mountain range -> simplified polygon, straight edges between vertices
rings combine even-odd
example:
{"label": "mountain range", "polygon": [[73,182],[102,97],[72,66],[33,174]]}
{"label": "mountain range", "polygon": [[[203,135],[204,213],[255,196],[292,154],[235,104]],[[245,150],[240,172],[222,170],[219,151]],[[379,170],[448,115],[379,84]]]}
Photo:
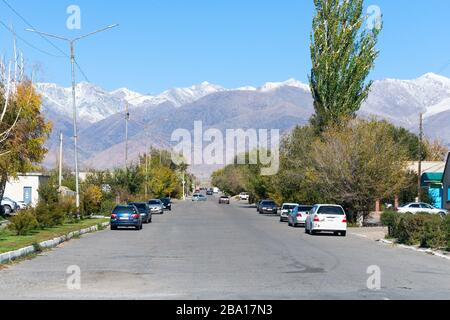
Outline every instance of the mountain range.
{"label": "mountain range", "polygon": [[[193,130],[194,121],[202,121],[205,128],[229,129],[248,128],[280,129],[282,133],[288,133],[294,126],[307,124],[313,112],[313,103],[309,86],[299,81],[292,79],[284,82],[269,82],[258,88],[248,87],[229,89],[206,82],[186,88],[174,88],[157,95],[143,95],[125,88],[109,92],[96,85],[85,83],[78,84],[76,88],[79,131],[79,150],[80,160],[84,168],[110,168],[124,165],[125,109],[128,104],[130,115],[129,129],[130,159],[135,159],[150,146],[169,149],[171,133],[178,128]],[[363,105],[359,113],[361,117],[373,117],[387,120],[396,125],[404,127],[414,132],[418,131],[420,113],[424,113],[424,126],[426,136],[432,139],[439,139],[450,146],[450,79],[431,72],[413,80],[386,79],[374,82],[368,98]],[[66,136],[65,150],[65,163],[71,166],[73,153],[72,134],[72,110],[71,89],[48,83],[39,83],[35,86],[42,97],[44,114],[54,123],[54,130],[48,142],[49,153],[43,165],[54,168],[56,162],[60,131]],[[208,176],[212,168],[199,167],[194,170],[197,174]]]}

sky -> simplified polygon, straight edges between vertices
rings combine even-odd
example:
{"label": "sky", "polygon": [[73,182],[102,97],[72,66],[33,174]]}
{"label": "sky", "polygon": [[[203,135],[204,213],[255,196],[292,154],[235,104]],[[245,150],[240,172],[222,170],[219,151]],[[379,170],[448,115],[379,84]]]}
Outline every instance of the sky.
{"label": "sky", "polygon": [[[28,43],[18,40],[18,45],[24,53],[29,69],[36,70],[36,80],[44,82],[50,82],[65,86],[70,86],[70,67],[68,59],[52,45],[37,35],[24,31],[31,26],[39,30],[69,37],[75,37],[115,23],[119,24],[118,28],[81,40],[76,47],[77,60],[86,77],[77,70],[77,81],[88,81],[109,90],[125,87],[144,94],[156,94],[173,87],[183,87],[207,81],[229,88],[248,86],[258,87],[267,82],[283,81],[293,78],[306,82],[310,67],[309,43],[312,20],[314,13],[313,0],[89,0],[44,0],[36,1],[22,0],[0,0],[0,22],[13,26],[18,36]],[[370,77],[374,80],[389,78],[412,79],[431,71],[450,78],[450,0],[366,0],[364,6],[377,5],[383,15],[384,27],[379,40],[380,56]],[[81,11],[81,30],[68,30],[66,23],[68,17],[67,8],[71,5],[78,5]],[[11,55],[12,39],[11,34],[0,24],[0,55]],[[69,50],[67,42],[51,39],[52,43],[68,55]],[[17,14],[6,5],[6,1],[13,7]]]}

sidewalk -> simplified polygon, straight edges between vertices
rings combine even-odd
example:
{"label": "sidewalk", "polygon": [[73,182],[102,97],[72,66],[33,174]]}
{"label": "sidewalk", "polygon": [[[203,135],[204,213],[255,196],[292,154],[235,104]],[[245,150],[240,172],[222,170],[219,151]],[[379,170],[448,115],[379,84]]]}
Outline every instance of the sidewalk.
{"label": "sidewalk", "polygon": [[368,239],[369,240],[376,241],[384,239],[388,233],[388,228],[386,227],[365,227],[361,228],[350,228],[348,229],[348,233],[359,237]]}

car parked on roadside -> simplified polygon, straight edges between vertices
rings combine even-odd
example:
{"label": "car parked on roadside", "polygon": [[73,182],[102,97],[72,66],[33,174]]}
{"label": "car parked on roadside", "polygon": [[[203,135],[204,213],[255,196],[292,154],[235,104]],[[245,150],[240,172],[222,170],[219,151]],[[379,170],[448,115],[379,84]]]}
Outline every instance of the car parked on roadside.
{"label": "car parked on roadside", "polygon": [[305,228],[305,232],[314,235],[320,232],[331,232],[336,235],[340,235],[345,237],[347,233],[347,217],[345,211],[342,206],[330,204],[316,204],[311,210],[306,220]]}
{"label": "car parked on roadside", "polygon": [[150,210],[150,208],[148,204],[144,202],[131,202],[133,203],[128,203],[128,205],[132,206],[134,205],[138,210],[141,215],[143,222],[143,223],[147,224],[152,222],[152,214]]}
{"label": "car parked on roadside", "polygon": [[1,205],[3,208],[3,213],[6,215],[10,215],[16,212],[20,209],[20,207],[17,203],[17,202],[13,200],[8,197],[3,197],[2,202],[1,200]]}
{"label": "car parked on roadside", "polygon": [[396,210],[400,213],[406,213],[415,214],[420,213],[437,214],[443,216],[449,215],[449,211],[448,211],[444,209],[439,209],[425,203],[410,203],[400,207]]}
{"label": "car parked on roadside", "polygon": [[281,208],[280,213],[280,222],[284,222],[288,221],[288,217],[291,211],[299,205],[295,203],[284,203]]}
{"label": "car parked on roadside", "polygon": [[241,193],[240,193],[239,197],[240,201],[249,201],[250,196],[247,192],[243,192]]}
{"label": "car parked on roadside", "polygon": [[262,214],[277,214],[278,210],[278,206],[275,201],[271,200],[263,200],[259,205],[259,213]]}
{"label": "car parked on roadside", "polygon": [[313,206],[303,205],[297,205],[294,209],[289,212],[288,217],[288,225],[294,227],[301,226],[305,226],[306,222],[306,220],[310,212],[313,208]]}
{"label": "car parked on roadside", "polygon": [[192,200],[194,202],[202,202],[207,201],[207,199],[205,195],[199,193],[195,193],[194,195],[193,193]]}
{"label": "car parked on roadside", "polygon": [[169,211],[171,211],[172,207],[172,202],[171,198],[167,197],[166,198],[162,198],[160,199],[163,204],[163,209]]}
{"label": "car parked on roadside", "polygon": [[230,204],[230,197],[226,195],[224,195],[220,197],[219,200],[219,204]]}
{"label": "car parked on roadside", "polygon": [[157,199],[151,199],[153,200],[149,200],[148,203],[150,210],[151,214],[163,214],[164,212],[164,206],[161,200]]}
{"label": "car parked on roadside", "polygon": [[112,212],[111,217],[110,224],[111,230],[116,230],[120,227],[133,227],[137,230],[142,230],[143,226],[143,223],[141,215],[135,205],[119,205],[114,208]]}

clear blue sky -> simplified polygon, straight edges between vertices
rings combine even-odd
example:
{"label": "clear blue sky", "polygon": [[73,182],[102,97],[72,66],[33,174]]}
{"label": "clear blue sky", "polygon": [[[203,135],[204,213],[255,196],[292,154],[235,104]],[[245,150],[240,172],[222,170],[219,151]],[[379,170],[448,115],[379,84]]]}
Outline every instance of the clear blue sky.
{"label": "clear blue sky", "polygon": [[[6,0],[37,29],[68,36],[76,36],[113,23],[121,23],[119,28],[83,41],[77,47],[78,60],[90,81],[109,90],[125,87],[144,93],[157,93],[171,87],[186,86],[206,81],[229,87],[248,85],[258,86],[269,81],[282,81],[293,77],[305,82],[310,68],[309,49],[309,38],[313,8],[313,0],[89,0],[42,0],[38,1],[20,0]],[[396,78],[408,79],[417,77],[427,72],[435,72],[450,77],[450,0],[411,1],[407,0],[366,0],[366,5],[379,5],[384,16],[384,28],[379,44],[381,54],[371,79]],[[43,54],[19,42],[26,56],[28,63],[39,67],[39,80],[67,86],[70,80],[68,60]],[[60,54],[54,48],[37,36],[23,31],[28,26],[0,1],[0,20],[7,23],[13,23],[19,35],[41,49],[56,54]],[[82,12],[82,30],[71,31],[66,28],[66,8],[72,4],[80,5]],[[0,54],[10,53],[10,36],[0,25]],[[55,41],[58,46],[68,51],[66,43]],[[78,74],[77,80],[82,81],[82,76]]]}

